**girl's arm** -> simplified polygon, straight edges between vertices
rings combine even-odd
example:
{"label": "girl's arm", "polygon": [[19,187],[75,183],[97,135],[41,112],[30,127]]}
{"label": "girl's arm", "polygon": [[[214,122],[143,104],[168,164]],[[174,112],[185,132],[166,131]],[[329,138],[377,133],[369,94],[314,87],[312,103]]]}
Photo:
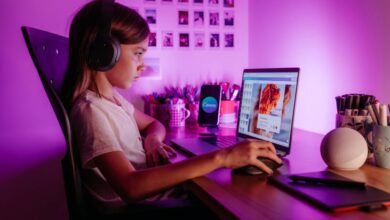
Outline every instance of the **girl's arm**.
{"label": "girl's arm", "polygon": [[137,123],[139,130],[143,133],[145,137],[144,142],[144,146],[148,168],[149,167],[157,166],[165,163],[169,159],[170,155],[175,156],[176,154],[175,150],[163,143],[166,133],[165,127],[157,120],[134,108],[134,117]]}
{"label": "girl's arm", "polygon": [[125,201],[132,202],[138,201],[163,191],[189,179],[204,175],[214,170],[222,167],[231,168],[236,168],[248,165],[253,165],[263,170],[269,174],[273,171],[257,159],[257,157],[267,157],[281,163],[281,160],[276,156],[275,149],[271,143],[262,141],[252,140],[248,140],[231,147],[200,156],[191,158],[187,160],[172,164],[136,171],[132,165],[126,158],[122,152],[112,152],[96,157],[94,161],[107,180],[115,190]]}

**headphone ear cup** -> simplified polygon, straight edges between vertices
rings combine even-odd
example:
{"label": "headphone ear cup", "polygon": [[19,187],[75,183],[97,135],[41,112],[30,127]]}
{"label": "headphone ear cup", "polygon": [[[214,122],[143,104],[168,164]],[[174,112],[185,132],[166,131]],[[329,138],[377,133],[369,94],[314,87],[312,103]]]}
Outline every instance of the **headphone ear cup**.
{"label": "headphone ear cup", "polygon": [[95,41],[91,45],[89,49],[87,60],[88,66],[92,69],[98,71],[106,71],[110,69],[118,62],[120,54],[120,46],[119,42],[116,38],[110,37],[97,37]]}

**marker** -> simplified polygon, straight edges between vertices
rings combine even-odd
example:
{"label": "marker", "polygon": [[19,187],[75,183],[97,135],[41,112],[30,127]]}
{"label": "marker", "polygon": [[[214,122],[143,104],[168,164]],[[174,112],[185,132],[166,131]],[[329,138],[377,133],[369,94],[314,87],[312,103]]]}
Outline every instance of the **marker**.
{"label": "marker", "polygon": [[379,124],[380,115],[379,117],[379,108],[380,104],[378,100],[375,100],[371,106],[372,106],[373,110],[378,121]]}
{"label": "marker", "polygon": [[367,105],[367,108],[368,112],[372,119],[374,125],[379,123],[378,122],[378,121],[374,112],[372,105]]}
{"label": "marker", "polygon": [[365,188],[365,183],[363,182],[354,181],[342,180],[330,179],[326,178],[314,177],[303,176],[297,175],[292,175],[288,177],[290,179],[294,182],[306,184],[314,184],[331,186],[340,187],[348,187]]}
{"label": "marker", "polygon": [[388,112],[387,105],[385,104],[380,104],[379,109],[379,113],[380,117],[379,118],[379,124],[382,126],[387,126],[387,110]]}

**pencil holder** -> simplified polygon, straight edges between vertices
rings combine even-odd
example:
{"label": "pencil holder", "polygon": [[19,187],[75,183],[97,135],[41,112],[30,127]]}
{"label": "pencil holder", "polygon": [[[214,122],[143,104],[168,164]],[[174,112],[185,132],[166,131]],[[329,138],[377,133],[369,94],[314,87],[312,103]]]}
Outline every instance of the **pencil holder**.
{"label": "pencil holder", "polygon": [[353,129],[357,131],[361,134],[362,134],[366,141],[370,152],[372,152],[373,148],[372,143],[372,134],[373,126],[372,119],[369,115],[365,116],[352,116],[336,114],[336,128],[343,127],[348,127]]}

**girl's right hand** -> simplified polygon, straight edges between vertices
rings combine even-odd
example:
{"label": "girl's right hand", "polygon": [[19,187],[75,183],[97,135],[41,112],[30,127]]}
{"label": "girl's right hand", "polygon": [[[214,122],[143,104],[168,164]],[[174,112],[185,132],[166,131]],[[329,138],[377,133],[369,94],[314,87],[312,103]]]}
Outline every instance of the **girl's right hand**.
{"label": "girl's right hand", "polygon": [[222,166],[228,168],[234,169],[249,165],[255,166],[269,174],[272,174],[273,171],[262,162],[256,158],[261,157],[265,157],[273,160],[278,163],[282,163],[282,161],[276,154],[275,148],[272,143],[258,140],[249,139],[239,143],[228,148],[224,149],[219,152],[222,156]]}

